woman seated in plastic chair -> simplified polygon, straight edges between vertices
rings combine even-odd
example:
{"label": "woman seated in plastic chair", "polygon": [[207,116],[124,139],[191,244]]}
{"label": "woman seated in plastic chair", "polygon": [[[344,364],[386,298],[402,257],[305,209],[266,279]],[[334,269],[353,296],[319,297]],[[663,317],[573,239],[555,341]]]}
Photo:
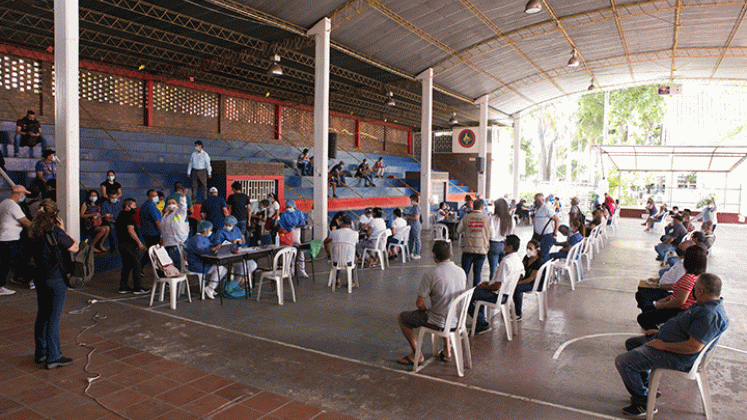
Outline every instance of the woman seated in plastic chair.
{"label": "woman seated in plastic chair", "polygon": [[84,233],[92,237],[91,246],[96,253],[106,253],[109,251],[102,246],[110,231],[110,227],[102,224],[101,205],[98,192],[95,190],[91,190],[87,193],[86,200],[81,204],[80,216]]}
{"label": "woman seated in plastic chair", "polygon": [[569,251],[574,245],[583,240],[581,233],[579,231],[580,227],[580,223],[578,219],[573,219],[570,224],[571,228],[565,225],[560,226],[559,231],[568,239],[564,242],[559,242],[554,245],[562,247],[558,252],[550,253],[547,257],[548,260],[553,259],[565,259],[567,256]]}
{"label": "woman seated in plastic chair", "polygon": [[[217,231],[213,237],[212,246],[220,246],[226,242],[230,242],[236,246],[242,246],[246,244],[246,241],[241,232],[236,226],[238,222],[235,216],[230,215],[226,217],[224,227]],[[233,273],[240,277],[238,284],[243,287],[245,283],[257,268],[257,263],[253,260],[248,260],[244,262],[237,263],[233,265]]]}
{"label": "woman seated in plastic chair", "polygon": [[668,212],[667,207],[664,203],[660,208],[659,212],[654,215],[649,217],[645,223],[646,227],[645,232],[649,232],[652,228],[654,223],[660,223],[666,216]]}
{"label": "woman seated in plastic chair", "polygon": [[535,240],[530,240],[527,244],[526,251],[526,255],[522,261],[525,272],[524,276],[518,281],[513,297],[515,306],[516,320],[522,319],[523,293],[531,292],[538,272],[545,260],[544,256],[541,251],[539,242]]}
{"label": "woman seated in plastic chair", "polygon": [[[393,211],[394,218],[391,225],[392,235],[387,238],[387,247],[391,244],[401,244],[406,242],[409,238],[404,237],[405,230],[407,226],[407,222],[402,216],[402,212],[400,208],[395,208]],[[397,248],[391,248],[389,251],[389,259],[392,260],[397,257]]]}
{"label": "woman seated in plastic chair", "polygon": [[205,294],[211,299],[214,299],[216,294],[215,290],[219,283],[219,279],[223,278],[228,271],[225,267],[208,264],[206,264],[200,256],[206,254],[217,251],[221,245],[213,246],[208,238],[212,235],[213,226],[211,222],[204,220],[199,223],[197,227],[197,234],[189,238],[185,243],[187,252],[186,259],[190,272],[202,273],[207,276],[208,282],[204,289]]}

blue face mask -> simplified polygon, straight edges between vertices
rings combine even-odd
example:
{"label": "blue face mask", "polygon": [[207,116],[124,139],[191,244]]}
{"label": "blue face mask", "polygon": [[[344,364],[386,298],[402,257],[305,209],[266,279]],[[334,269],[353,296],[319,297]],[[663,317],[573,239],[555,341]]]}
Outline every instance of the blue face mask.
{"label": "blue face mask", "polygon": [[26,198],[26,195],[24,195],[17,201],[20,203],[24,202]]}
{"label": "blue face mask", "polygon": [[195,151],[199,153],[201,151],[199,147],[195,147]]}
{"label": "blue face mask", "polygon": [[91,198],[90,196],[90,201],[93,203],[97,202],[98,198],[97,196],[92,196]]}
{"label": "blue face mask", "polygon": [[159,200],[158,196],[156,196],[151,199],[153,203],[158,204],[160,200]]}

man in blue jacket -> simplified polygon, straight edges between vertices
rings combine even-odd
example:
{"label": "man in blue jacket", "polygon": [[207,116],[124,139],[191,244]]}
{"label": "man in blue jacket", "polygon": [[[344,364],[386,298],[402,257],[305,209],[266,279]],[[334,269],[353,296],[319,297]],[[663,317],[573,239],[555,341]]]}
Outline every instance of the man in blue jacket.
{"label": "man in blue jacket", "polygon": [[[286,232],[293,232],[293,244],[300,244],[300,228],[306,225],[306,215],[300,211],[297,210],[294,200],[286,200],[286,211],[279,216],[278,226]],[[300,278],[307,278],[309,277],[305,270],[305,253],[301,252],[298,256],[297,261],[297,269]]]}

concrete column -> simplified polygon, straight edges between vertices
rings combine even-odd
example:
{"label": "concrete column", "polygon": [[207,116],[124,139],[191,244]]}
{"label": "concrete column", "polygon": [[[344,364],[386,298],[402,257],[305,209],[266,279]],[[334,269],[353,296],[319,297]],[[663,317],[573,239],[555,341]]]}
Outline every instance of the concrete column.
{"label": "concrete column", "polygon": [[80,240],[79,163],[79,30],[78,18],[79,8],[78,0],[56,0],[54,4],[54,16],[55,44],[54,48],[55,64],[55,131],[56,153],[60,160],[57,173],[57,201],[66,232],[76,240]]}
{"label": "concrete column", "polygon": [[429,68],[418,76],[422,83],[421,142],[421,170],[420,179],[421,205],[423,221],[423,228],[427,229],[430,228],[430,222],[432,191],[431,177],[432,155],[432,108],[433,86],[433,69]]}
{"label": "concrete column", "polygon": [[314,238],[324,240],[327,235],[328,195],[328,181],[327,176],[329,168],[328,162],[329,104],[329,94],[330,78],[329,74],[330,62],[330,43],[331,23],[330,19],[325,17],[314,25],[308,33],[309,36],[314,36],[315,42],[315,90],[314,113],[314,154],[316,158],[314,164],[314,208],[312,212],[314,234]]}
{"label": "concrete column", "polygon": [[478,160],[482,160],[484,169],[481,174],[478,167],[477,184],[477,191],[483,199],[487,199],[487,175],[488,171],[487,152],[487,135],[488,113],[488,105],[489,99],[488,95],[485,95],[476,100],[480,107],[479,112],[479,123],[477,139],[478,143]]}
{"label": "concrete column", "polygon": [[513,183],[512,198],[518,201],[519,199],[519,167],[521,134],[520,123],[520,116],[515,116],[513,122],[513,158],[512,167]]}

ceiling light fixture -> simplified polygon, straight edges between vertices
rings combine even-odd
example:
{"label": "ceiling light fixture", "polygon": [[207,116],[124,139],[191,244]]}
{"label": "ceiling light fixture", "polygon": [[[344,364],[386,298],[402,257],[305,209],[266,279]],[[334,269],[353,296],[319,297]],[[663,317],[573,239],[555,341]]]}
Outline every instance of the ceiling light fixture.
{"label": "ceiling light fixture", "polygon": [[587,89],[588,91],[592,91],[596,89],[596,88],[593,77],[590,82],[590,84],[588,88]]}
{"label": "ceiling light fixture", "polygon": [[528,14],[535,14],[541,11],[542,9],[542,2],[539,0],[529,0],[525,7],[525,13]]}
{"label": "ceiling light fixture", "polygon": [[574,49],[572,51],[572,55],[568,62],[567,66],[570,67],[577,67],[580,65],[580,61],[577,55],[577,51],[578,50]]}
{"label": "ceiling light fixture", "polygon": [[388,91],[390,92],[387,92],[388,99],[385,101],[385,105],[389,107],[394,107],[396,104],[395,100],[393,98],[394,95],[392,91]]}
{"label": "ceiling light fixture", "polygon": [[276,54],[272,56],[271,60],[273,63],[268,67],[267,72],[269,75],[274,76],[282,76],[283,72],[282,67],[277,63],[279,63],[281,59],[279,55]]}
{"label": "ceiling light fixture", "polygon": [[458,123],[458,121],[456,117],[456,112],[452,112],[452,115],[450,119],[449,120],[449,124],[453,125],[457,125]]}

